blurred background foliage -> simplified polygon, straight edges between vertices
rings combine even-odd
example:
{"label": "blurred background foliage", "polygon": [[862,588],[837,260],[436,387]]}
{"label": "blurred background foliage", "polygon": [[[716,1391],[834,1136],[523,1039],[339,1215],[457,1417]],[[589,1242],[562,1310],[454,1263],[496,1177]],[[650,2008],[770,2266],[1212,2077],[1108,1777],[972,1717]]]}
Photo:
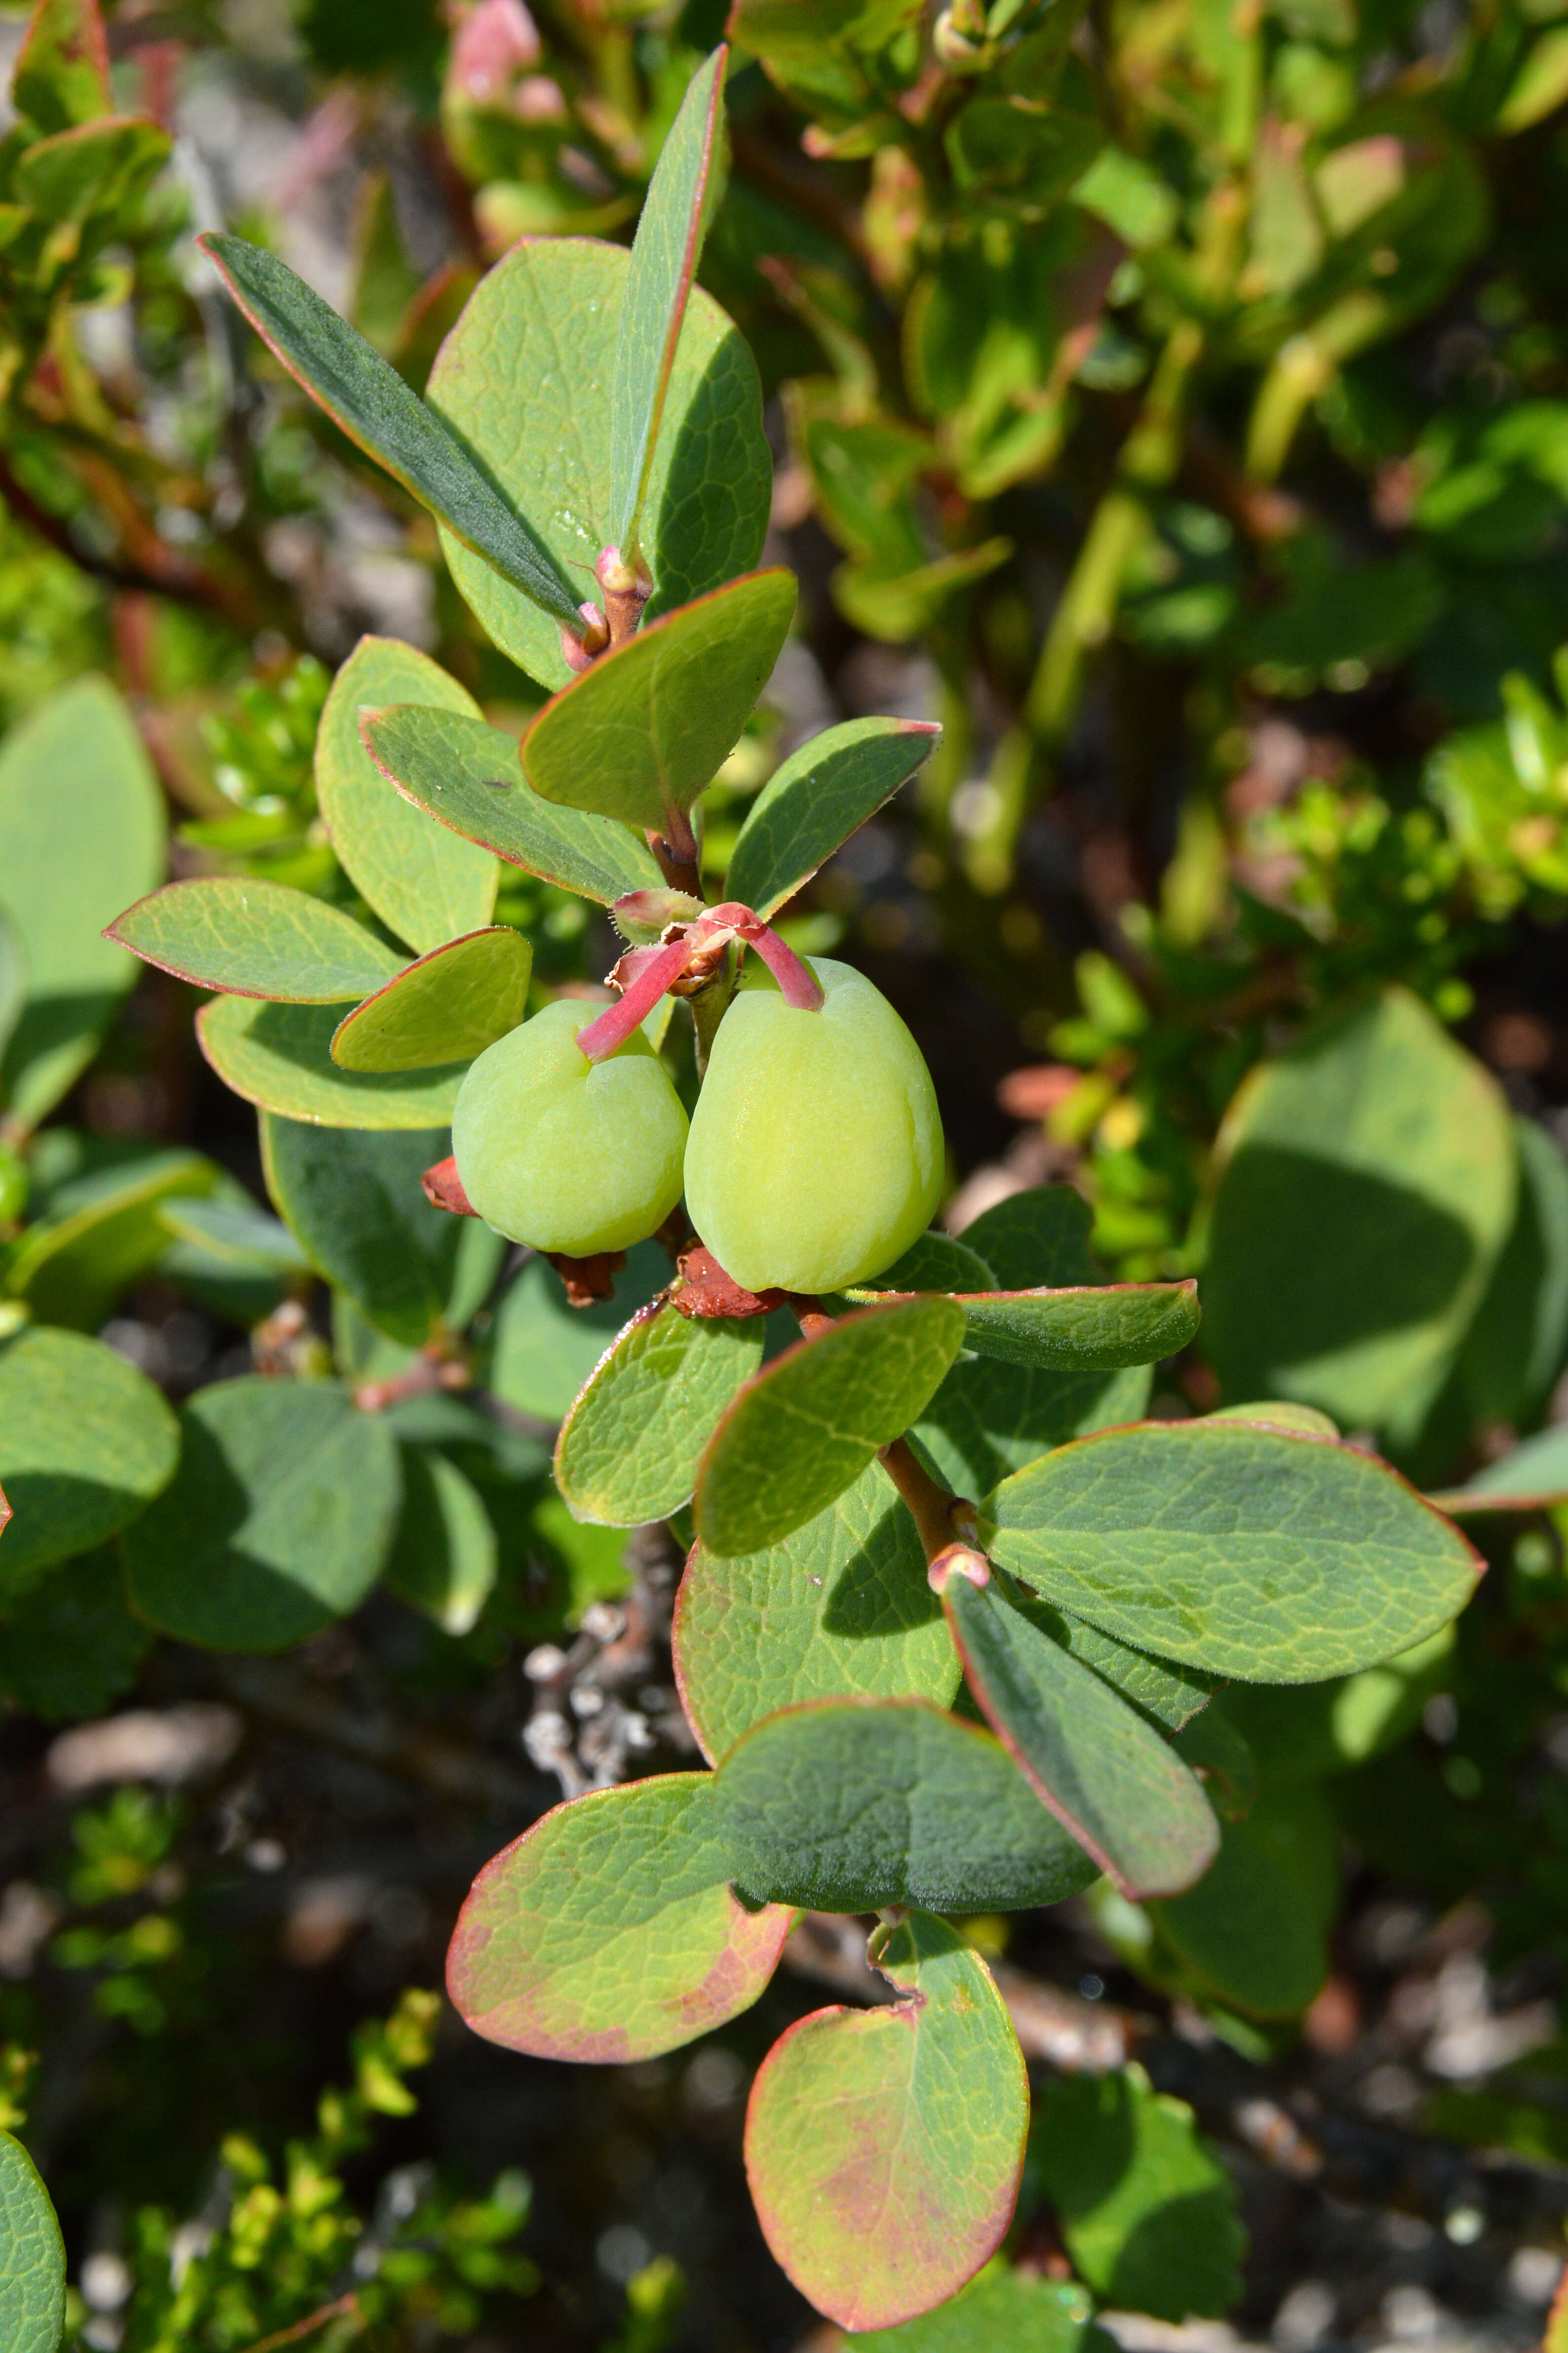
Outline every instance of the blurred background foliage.
{"label": "blurred background foliage", "polygon": [[[285,1662],[224,1661],[151,1639],[104,1549],[5,1592],[0,1615],[3,2116],[39,2154],[66,2221],[80,2340],[97,2348],[790,2347],[812,2323],[763,2253],[738,2178],[745,2084],[772,2034],[855,1965],[811,1940],[755,2013],[689,2055],[595,2075],[480,2052],[426,1994],[470,1871],[556,1794],[685,1753],[667,1647],[670,1546],[574,1525],[547,1483],[549,1431],[615,1327],[665,1276],[636,1252],[614,1304],[574,1316],[539,1261],[504,1270],[395,1227],[384,1249],[426,1250],[440,1303],[423,1351],[393,1335],[374,1266],[324,1297],[293,1234],[268,1213],[253,1123],[195,1054],[190,989],[102,957],[100,923],[172,868],[273,875],[368,915],[333,855],[311,783],[314,730],[333,670],[367,629],[427,648],[514,732],[540,691],[486,641],[440,565],[434,532],[248,339],[191,239],[226,224],[283,252],[418,386],[480,270],[520,236],[626,237],[692,66],[726,28],[711,0],[150,0],[0,15],[15,72],[0,165],[0,1337],[25,1319],[101,1335],[175,1400],[236,1370],[399,1384],[397,1431],[451,1537],[445,1586],[415,1572]],[[1207,1314],[1196,1349],[1161,1373],[1154,1410],[1177,1415],[1266,1391],[1319,1407],[1440,1491],[1558,1431],[1568,1320],[1568,25],[1554,0],[737,0],[727,181],[702,271],[756,352],[777,464],[769,555],[801,576],[801,626],[709,803],[707,856],[720,872],[746,799],[811,732],[873,710],[943,722],[942,754],[789,910],[795,944],[860,961],[910,1018],[934,1068],[953,1158],[951,1224],[1045,1180],[1088,1195],[1100,1263],[1127,1279],[1198,1272]],[[1321,1693],[1227,1694],[1213,1714],[1250,1746],[1260,1793],[1198,1890],[1142,1911],[1108,1898],[1011,1926],[1016,2006],[1055,2002],[1031,2055],[1060,2067],[1090,2187],[1032,2171],[1006,2270],[981,2284],[965,2345],[1076,2341],[1104,2305],[1133,2353],[1198,2314],[1296,2353],[1332,2341],[1532,2344],[1561,2266],[1568,2076],[1557,2024],[1568,1894],[1568,1614],[1558,1517],[1521,1511],[1470,1523],[1494,1569],[1454,1639]],[[530,934],[539,993],[596,983],[615,949],[580,902],[518,874],[497,912]]]}

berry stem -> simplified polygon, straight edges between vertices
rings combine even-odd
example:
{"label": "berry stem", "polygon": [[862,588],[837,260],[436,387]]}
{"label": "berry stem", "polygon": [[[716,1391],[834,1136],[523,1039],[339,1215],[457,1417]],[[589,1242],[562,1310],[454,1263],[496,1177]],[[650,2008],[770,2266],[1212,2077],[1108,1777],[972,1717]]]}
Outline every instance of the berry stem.
{"label": "berry stem", "polygon": [[754,932],[742,934],[776,979],[786,1004],[795,1009],[821,1011],[825,993],[807,965],[764,923]]}
{"label": "berry stem", "polygon": [[684,936],[650,954],[618,1001],[577,1033],[576,1044],[591,1062],[606,1060],[624,1045],[671,985],[686,969],[693,951],[690,937]]}

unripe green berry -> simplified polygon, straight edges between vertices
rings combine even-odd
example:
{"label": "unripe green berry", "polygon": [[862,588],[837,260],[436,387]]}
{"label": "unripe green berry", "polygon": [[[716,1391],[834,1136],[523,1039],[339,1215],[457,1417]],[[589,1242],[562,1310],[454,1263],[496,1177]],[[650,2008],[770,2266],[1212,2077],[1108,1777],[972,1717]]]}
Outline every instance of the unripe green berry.
{"label": "unripe green berry", "polygon": [[746,1288],[816,1294],[865,1280],[890,1264],[929,1224],[940,1198],[943,1173],[942,1135],[930,1073],[910,1032],[881,994],[860,973],[834,960],[812,959],[809,966],[825,992],[820,1011],[792,1008],[771,981],[759,980],[739,991],[718,1029],[685,1155],[687,1207],[698,1232],[728,1273]]}
{"label": "unripe green berry", "polygon": [[566,998],[552,1004],[479,1054],[463,1081],[453,1116],[453,1147],[462,1185],[471,1206],[488,1223],[515,1241],[578,1258],[627,1247],[655,1232],[680,1199],[687,1119],[668,1073],[640,1030],[604,1061],[590,1062],[574,1040],[600,1008]]}

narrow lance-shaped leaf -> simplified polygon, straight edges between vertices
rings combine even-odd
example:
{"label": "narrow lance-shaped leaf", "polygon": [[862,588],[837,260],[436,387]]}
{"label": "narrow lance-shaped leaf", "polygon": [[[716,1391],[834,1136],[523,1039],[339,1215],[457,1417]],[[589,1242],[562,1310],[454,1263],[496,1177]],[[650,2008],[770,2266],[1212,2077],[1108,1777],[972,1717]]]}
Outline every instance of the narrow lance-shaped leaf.
{"label": "narrow lance-shaped leaf", "polygon": [[981,1512],[987,1548],[995,1559],[1050,1600],[1136,1647],[1244,1681],[1308,1683],[1389,1659],[1446,1623],[1466,1602],[1483,1565],[1463,1537],[1392,1471],[1368,1455],[1323,1439],[1247,1423],[1202,1420],[1107,1430],[1061,1448],[1004,1482]]}
{"label": "narrow lance-shaped leaf", "polygon": [[733,748],[783,648],[795,609],[797,586],[792,574],[779,567],[746,575],[639,629],[545,704],[522,743],[522,762],[529,782],[543,798],[647,828],[668,829],[676,812],[689,808]]}
{"label": "narrow lance-shaped leaf", "polygon": [[475,2031],[503,2046],[543,2058],[622,2063],[675,2050],[751,2006],[768,1984],[793,1917],[783,1906],[749,1909],[734,1895],[710,1776],[683,1772],[593,1793],[556,1807],[482,1870],[459,1915],[447,1960],[447,1984],[453,2003]]}
{"label": "narrow lance-shaped leaf", "polygon": [[507,502],[449,426],[423,402],[371,345],[286,265],[267,251],[232,235],[207,232],[197,241],[222,274],[237,303],[279,361],[346,434],[464,541],[557,620],[581,634],[579,601],[558,564],[527,522]]}
{"label": "narrow lance-shaped leaf", "polygon": [[857,1479],[879,1450],[904,1432],[930,1399],[963,1345],[963,1313],[952,1300],[932,1297],[860,1311],[787,1351],[742,1390],[716,1429],[700,1468],[696,1501],[697,1532],[709,1551],[724,1556],[758,1552],[805,1524]]}
{"label": "narrow lance-shaped leaf", "polygon": [[827,2009],[799,2021],[775,2045],[754,2079],[744,2137],[747,2171],[759,2218],[773,2253],[803,2294],[839,2325],[853,2331],[890,2327],[941,2305],[977,2272],[1001,2242],[1016,2200],[1029,2109],[1025,2064],[1004,2003],[984,1962],[945,1922],[918,1912],[873,1934],[868,1956],[894,1986],[899,2000],[872,2010]]}
{"label": "narrow lance-shaped leaf", "polygon": [[659,157],[642,210],[621,307],[611,399],[611,470],[618,544],[624,563],[636,567],[645,498],[680,332],[708,220],[710,181],[722,107],[727,48],[721,45],[694,74]]}
{"label": "narrow lance-shaped leaf", "polygon": [[344,1002],[366,997],[404,968],[402,960],[364,927],[341,910],[300,890],[271,881],[236,877],[204,877],[168,884],[119,914],[104,934],[148,962],[199,987],[248,997],[305,1003]]}
{"label": "narrow lance-shaped leaf", "polygon": [[784,762],[750,806],[732,854],[724,892],[768,919],[794,895],[823,863],[914,774],[940,741],[941,730],[935,723],[877,717],[847,722],[810,739]]}
{"label": "narrow lance-shaped leaf", "polygon": [[1197,1879],[1212,1860],[1218,1844],[1218,1826],[1198,1780],[1158,1733],[1092,1672],[1010,1603],[995,1580],[983,1589],[957,1571],[948,1576],[942,1600],[973,1692],[991,1725],[1044,1803],[1126,1895],[1135,1898],[1177,1892]]}
{"label": "narrow lance-shaped leaf", "polygon": [[907,1903],[953,1914],[1026,1908],[1058,1902],[1096,1876],[1095,1865],[1040,1804],[991,1733],[917,1700],[839,1701],[796,1705],[764,1718],[727,1751],[716,1775],[725,1834],[736,1883],[751,1896],[837,1912],[866,1912]]}
{"label": "narrow lance-shaped leaf", "polygon": [[512,864],[604,905],[633,892],[662,886],[663,875],[642,837],[616,818],[545,800],[527,786],[514,739],[479,718],[409,705],[398,705],[363,714],[363,741],[370,756],[406,803],[426,812],[454,831]]}
{"label": "narrow lance-shaped leaf", "polygon": [[333,1060],[348,1071],[389,1072],[423,1070],[474,1057],[521,1022],[526,1009],[532,951],[527,940],[511,926],[498,925],[450,941],[417,960],[347,1015],[334,1033],[329,1049]]}
{"label": "narrow lance-shaped leaf", "polygon": [[630,1526],[665,1517],[690,1498],[702,1450],[725,1406],[762,1362],[762,1321],[687,1318],[668,1303],[641,1311],[616,1338],[577,1398],[561,1429],[555,1453],[556,1485],[576,1519]]}

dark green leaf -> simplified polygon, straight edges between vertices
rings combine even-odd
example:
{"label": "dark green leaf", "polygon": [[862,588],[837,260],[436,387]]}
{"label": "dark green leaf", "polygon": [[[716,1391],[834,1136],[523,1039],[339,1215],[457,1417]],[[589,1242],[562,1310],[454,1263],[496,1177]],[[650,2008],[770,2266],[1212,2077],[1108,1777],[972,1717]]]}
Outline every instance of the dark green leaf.
{"label": "dark green leaf", "polygon": [[[597,597],[595,562],[614,533],[610,403],[620,309],[631,261],[624,248],[563,237],[521,240],[484,277],[443,347],[427,388],[429,399],[520,507],[531,514],[581,598]],[[758,563],[767,522],[773,476],[756,369],[745,343],[713,301],[699,287],[690,295],[654,459],[642,536],[655,586],[644,620],[704,595]],[[549,688],[570,679],[555,624],[446,533],[444,549],[458,586],[493,640]]]}
{"label": "dark green leaf", "polygon": [[1146,1409],[1152,1386],[1152,1370],[1141,1366],[1111,1374],[1063,1374],[981,1358],[956,1363],[911,1430],[911,1439],[940,1477],[955,1493],[979,1499],[1006,1476],[1077,1436],[1137,1420]]}
{"label": "dark green leaf", "polygon": [[1043,1808],[991,1734],[916,1700],[875,1702],[829,1701],[793,1707],[765,1718],[726,1752],[716,1777],[734,1876],[749,1894],[828,1911],[863,1913],[902,1903],[955,1913],[1026,1908],[1058,1902],[1095,1877],[1095,1866]]}
{"label": "dark green leaf", "polygon": [[844,1295],[858,1304],[873,1303],[886,1293],[940,1291],[952,1293],[994,1287],[995,1278],[983,1259],[966,1245],[933,1229],[921,1235],[893,1264],[863,1287],[854,1288]]}
{"label": "dark green leaf", "polygon": [[725,895],[749,905],[766,919],[775,913],[837,849],[909,779],[934,749],[942,732],[935,723],[884,718],[868,718],[845,723],[810,739],[785,760],[753,801],[742,828],[725,881]]}
{"label": "dark green leaf", "polygon": [[687,1318],[668,1304],[642,1310],[613,1344],[574,1401],[562,1427],[554,1456],[556,1485],[575,1517],[627,1527],[664,1517],[691,1498],[700,1457],[724,1408],[762,1363],[763,1339],[760,1321]]}
{"label": "dark green leaf", "polygon": [[1540,1416],[1568,1356],[1568,1161],[1553,1137],[1532,1120],[1515,1119],[1520,1185],[1513,1223],[1462,1350],[1458,1368],[1471,1422],[1527,1424]]}
{"label": "dark green leaf", "polygon": [[1030,2133],[1026,2179],[1051,2199],[1076,2268],[1105,2305],[1173,2323],[1226,2315],[1242,2292],[1238,2265],[1247,2247],[1230,2174],[1198,2133],[1187,2105],[1153,2091],[1141,2067],[1104,2075],[1079,2074],[1053,2080],[1040,2087]]}
{"label": "dark green leaf", "polygon": [[438,824],[395,789],[371,757],[361,736],[361,712],[395,703],[419,704],[484,724],[469,694],[428,656],[397,640],[366,636],[336,674],[319,724],[314,767],[317,796],[338,859],[372,909],[395,934],[421,954],[490,922],[499,872],[493,858]]}
{"label": "dark green leaf", "polygon": [[919,1697],[946,1707],[956,1691],[960,1668],[927,1576],[925,1556],[912,1521],[879,1464],[872,1464],[825,1511],[777,1545],[752,1555],[716,1560],[694,1546],[678,1595],[672,1640],[683,1706],[705,1755],[716,1761],[754,1724],[779,1707],[816,1699]]}
{"label": "dark green leaf", "polygon": [[721,47],[693,74],[662,150],[643,206],[620,309],[610,404],[613,538],[627,565],[637,565],[644,502],[689,298],[711,208],[710,181],[721,132],[727,51]]}
{"label": "dark green leaf", "polygon": [[479,1493],[467,1477],[445,1456],[411,1444],[402,1445],[403,1506],[385,1573],[386,1583],[453,1637],[472,1630],[496,1581],[498,1552],[496,1535]]}
{"label": "dark green leaf", "polygon": [[1219,1856],[1204,1879],[1184,1894],[1149,1906],[1150,1914],[1192,1981],[1203,1991],[1258,2018],[1298,2016],[1314,2000],[1327,1972],[1326,1931],[1339,1901],[1334,1827],[1316,1790],[1307,1788],[1260,1798],[1245,1820],[1223,1824]]}
{"label": "dark green leaf", "polygon": [[181,1414],[182,1449],[175,1479],[122,1539],[133,1605],[150,1623],[183,1641],[219,1651],[268,1651],[298,1643],[357,1606],[384,1567],[402,1498],[397,1443],[382,1420],[359,1411],[336,1382],[270,1380],[247,1377],[212,1385],[197,1392]]}
{"label": "dark green leaf", "polygon": [[503,1404],[544,1422],[561,1422],[579,1392],[629,1318],[668,1287],[674,1270],[660,1245],[648,1240],[629,1250],[626,1268],[616,1277],[614,1298],[580,1310],[568,1306],[561,1279],[544,1260],[535,1257],[524,1264],[503,1295],[496,1313],[489,1385]]}
{"label": "dark green leaf", "polygon": [[545,704],[522,742],[522,763],[530,785],[547,800],[650,829],[670,830],[676,812],[689,809],[731,753],[773,670],[789,630],[796,596],[795,575],[780,567],[747,575],[643,627],[628,640],[607,653]]}
{"label": "dark green leaf", "polygon": [[102,1542],[142,1512],[174,1472],[179,1442],[174,1418],[157,1389],[141,1372],[93,1338],[45,1327],[32,1327],[0,1344],[0,1486],[12,1516],[0,1519],[0,1589],[13,1593],[39,1571]]}
{"label": "dark green leaf", "polygon": [[746,2119],[745,2164],[759,2218],[773,2255],[809,2300],[847,2329],[888,2328],[942,2304],[994,2253],[1015,2210],[1028,2113],[1028,2082],[1009,2016],[984,1963],[945,1922],[918,1913],[874,1934],[868,1955],[895,1988],[897,2002],[875,2009],[823,2010],[798,2021],[774,2046],[756,2076]]}
{"label": "dark green leaf", "polygon": [[977,1253],[992,1269],[996,1285],[1007,1289],[1076,1287],[1105,1281],[1090,1254],[1088,1240],[1094,1216],[1089,1203],[1070,1186],[1056,1185],[1027,1189],[998,1202],[966,1227],[962,1237],[964,1247]]}
{"label": "dark green leaf", "polygon": [[450,941],[423,956],[347,1015],[332,1036],[330,1052],[340,1067],[353,1071],[413,1071],[474,1057],[521,1022],[526,1011],[533,950],[513,927],[498,925]]}
{"label": "dark green leaf", "polygon": [[624,823],[584,810],[558,807],[528,789],[513,739],[478,718],[403,705],[366,715],[363,737],[385,779],[390,779],[405,800],[508,861],[605,905],[633,891],[661,887],[663,877],[646,841]]}
{"label": "dark green leaf", "polygon": [[1125,1895],[1135,1897],[1175,1892],[1196,1880],[1213,1859],[1219,1837],[1215,1819],[1200,1785],[1164,1739],[1089,1669],[1010,1603],[999,1587],[979,1588],[956,1573],[948,1578],[943,1605],[973,1694],[990,1725],[1042,1800]]}
{"label": "dark green leaf", "polygon": [[20,937],[27,976],[27,998],[0,1064],[0,1098],[21,1124],[35,1125],[64,1094],[90,1060],[118,999],[138,977],[135,960],[101,935],[104,926],[155,883],[163,867],[164,808],[156,776],[124,704],[106,681],[87,677],[48,699],[11,732],[0,752],[0,895]]}
{"label": "dark green leaf", "polygon": [[285,264],[261,248],[232,235],[207,232],[197,241],[220,271],[235,301],[279,360],[350,438],[384,467],[400,484],[552,619],[581,631],[578,600],[554,554],[497,487],[489,471],[448,422],[424,403],[379,353]]}
{"label": "dark green leaf", "polygon": [[260,1124],[264,1169],[271,1198],[310,1259],[332,1283],[351,1295],[375,1328],[409,1346],[423,1345],[442,1317],[464,1223],[429,1203],[420,1187],[421,1174],[445,1155],[449,1144],[446,1130],[416,1130],[396,1134],[314,1126],[264,1113]]}
{"label": "dark green leaf", "polygon": [[58,1567],[10,1603],[0,1619],[0,1689],[21,1708],[48,1722],[97,1717],[132,1685],[153,1637],[127,1608],[123,1568],[113,1546],[106,1546]]}
{"label": "dark green leaf", "polygon": [[573,2062],[625,2063],[679,2048],[752,2005],[768,1983],[792,1918],[780,1907],[748,1910],[732,1893],[728,1856],[719,1832],[712,1777],[675,1773],[593,1793],[555,1809],[486,1865],[464,1905],[450,1948],[447,1980],[453,2001],[473,2031],[512,2050]]}
{"label": "dark green leaf", "polygon": [[309,893],[274,881],[237,877],[208,877],[168,884],[119,915],[105,934],[145,960],[200,987],[256,998],[319,1003],[351,1001],[364,997],[405,968],[402,959],[352,917]]}
{"label": "dark green leaf", "polygon": [[1482,1565],[1460,1535],[1384,1465],[1362,1452],[1321,1440],[1238,1422],[1193,1421],[1106,1431],[1063,1448],[1003,1482],[984,1509],[994,1558],[1051,1600],[1132,1645],[1244,1681],[1310,1682],[1394,1656],[1451,1619],[1467,1600]]}
{"label": "dark green leaf", "polygon": [[58,2353],[66,2318],[65,2251],[59,2227],[44,2184],[25,2148],[11,2134],[0,2132],[0,2339],[8,2353]]}
{"label": "dark green leaf", "polygon": [[155,1150],[83,1176],[51,1194],[46,1214],[27,1228],[5,1271],[5,1288],[25,1299],[37,1320],[95,1332],[106,1320],[123,1290],[155,1265],[166,1248],[168,1235],[162,1205],[179,1197],[208,1196],[223,1181],[218,1168],[203,1155],[184,1150]]}
{"label": "dark green leaf", "polygon": [[221,1080],[247,1101],[288,1118],[322,1126],[377,1130],[412,1129],[448,1124],[467,1065],[458,1064],[411,1074],[349,1073],[331,1061],[330,1048],[341,1017],[334,1007],[268,1003],[226,995],[210,1001],[198,1012],[196,1029],[203,1052]]}
{"label": "dark green leaf", "polygon": [[1176,1353],[1191,1340],[1200,1322],[1196,1283],[1100,1285],[1076,1289],[959,1294],[966,1321],[965,1345],[980,1354],[1007,1363],[1062,1371],[1104,1371],[1151,1364]]}
{"label": "dark green leaf", "polygon": [[696,1530],[709,1551],[724,1556],[759,1552],[814,1517],[856,1480],[879,1448],[902,1433],[927,1403],[963,1344],[963,1312],[950,1300],[932,1298],[857,1312],[826,1333],[790,1348],[745,1388],[719,1424],[702,1459],[696,1496]]}

